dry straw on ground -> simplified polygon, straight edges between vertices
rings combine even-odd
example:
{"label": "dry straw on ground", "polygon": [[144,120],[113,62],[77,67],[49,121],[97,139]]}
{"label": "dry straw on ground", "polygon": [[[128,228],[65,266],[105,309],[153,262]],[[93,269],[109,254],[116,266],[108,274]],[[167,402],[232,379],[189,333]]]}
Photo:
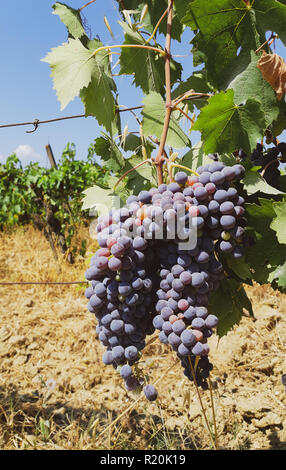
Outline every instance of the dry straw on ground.
{"label": "dry straw on ground", "polygon": [[[175,364],[165,378],[158,385],[160,400],[154,404],[142,399],[116,423],[116,418],[133,403],[137,396],[126,392],[115,370],[101,364],[103,348],[96,337],[94,317],[87,311],[83,286],[0,286],[0,449],[185,449],[212,449],[212,441],[207,431],[194,385],[185,379],[179,364]],[[212,375],[213,393],[220,449],[286,449],[286,396],[280,377],[285,372],[286,332],[285,296],[274,293],[269,286],[248,288],[254,303],[254,319],[245,314],[240,325],[219,341],[215,335],[210,339],[211,349],[210,357],[215,366]],[[83,279],[88,257],[71,266],[63,262],[55,263],[47,241],[40,233],[30,227],[11,233],[0,233],[0,279],[7,281],[62,281]],[[145,349],[141,365],[154,383],[173,363],[175,355],[167,348],[156,341]],[[213,424],[209,392],[203,392],[203,400],[212,431]],[[94,242],[90,241],[89,251],[94,250]]]}

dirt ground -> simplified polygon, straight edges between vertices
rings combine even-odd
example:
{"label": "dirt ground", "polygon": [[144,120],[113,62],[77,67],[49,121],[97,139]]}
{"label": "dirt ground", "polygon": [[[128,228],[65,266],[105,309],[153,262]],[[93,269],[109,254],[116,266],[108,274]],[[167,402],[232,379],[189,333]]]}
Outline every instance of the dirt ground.
{"label": "dirt ground", "polygon": [[[281,375],[286,372],[286,296],[273,292],[269,286],[256,286],[246,289],[253,302],[254,318],[244,313],[241,323],[219,341],[215,334],[208,340],[211,347],[210,359],[214,366],[211,376],[212,391],[201,392],[205,416],[194,384],[185,378],[174,353],[157,341],[145,348],[140,367],[150,376],[152,384],[158,380],[159,401],[152,403],[148,402],[141,396],[126,392],[118,375],[112,367],[104,366],[101,361],[103,349],[96,336],[94,315],[87,312],[83,286],[0,285],[0,449],[112,449],[116,450],[139,449],[201,449],[207,450],[215,448],[233,450],[286,449],[286,393],[281,382]],[[55,262],[48,244],[40,233],[30,228],[18,230],[12,234],[0,233],[0,281],[83,281],[88,258],[70,266],[62,260]],[[90,243],[89,252],[95,247]]]}

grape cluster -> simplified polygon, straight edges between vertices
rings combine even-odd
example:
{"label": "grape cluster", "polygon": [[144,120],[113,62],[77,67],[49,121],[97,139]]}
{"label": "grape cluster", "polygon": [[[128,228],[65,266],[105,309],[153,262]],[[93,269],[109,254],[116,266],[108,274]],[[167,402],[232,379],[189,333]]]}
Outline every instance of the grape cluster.
{"label": "grape cluster", "polygon": [[263,176],[267,183],[276,189],[281,190],[280,181],[280,174],[279,167],[280,163],[279,159],[285,159],[286,149],[286,143],[282,142],[273,147],[268,148],[264,153],[264,148],[262,144],[258,143],[251,155],[251,160],[253,165],[262,167],[258,171],[261,173],[263,170]]}
{"label": "grape cluster", "polygon": [[136,237],[132,239],[125,235],[125,230],[119,228],[120,224],[113,224],[114,217],[118,216],[121,221],[125,219],[124,212],[103,218],[98,226],[98,232],[104,236],[99,237],[100,247],[92,258],[90,267],[85,274],[87,280],[91,281],[91,285],[86,289],[85,294],[89,300],[88,307],[89,311],[95,314],[98,321],[96,331],[101,342],[106,348],[102,358],[104,364],[110,365],[119,370],[127,390],[133,390],[140,386],[140,382],[134,375],[131,367],[139,358],[140,352],[145,346],[145,338],[154,332],[150,311],[154,302],[153,281],[153,275],[150,262],[153,257],[152,249],[147,246],[147,242],[142,238]]}
{"label": "grape cluster", "polygon": [[[209,294],[217,288],[224,275],[223,265],[219,260],[222,255],[240,258],[243,254],[241,246],[244,235],[244,200],[238,193],[234,183],[244,176],[244,167],[239,164],[229,167],[218,161],[197,168],[197,173],[189,177],[183,170],[176,173],[173,182],[140,193],[127,199],[126,207],[111,211],[109,215],[98,219],[97,227],[99,247],[85,276],[92,283],[85,293],[89,300],[88,309],[98,317],[97,331],[101,342],[106,348],[103,357],[103,362],[118,368],[128,391],[142,386],[144,381],[132,369],[145,345],[145,337],[158,329],[161,343],[170,345],[180,360],[186,377],[192,380],[195,371],[196,383],[203,388],[207,388],[207,378],[213,366],[208,359],[209,347],[207,342],[218,322],[218,318],[208,312]],[[145,396],[150,400],[157,399],[157,392],[153,385],[149,384],[144,387]]]}

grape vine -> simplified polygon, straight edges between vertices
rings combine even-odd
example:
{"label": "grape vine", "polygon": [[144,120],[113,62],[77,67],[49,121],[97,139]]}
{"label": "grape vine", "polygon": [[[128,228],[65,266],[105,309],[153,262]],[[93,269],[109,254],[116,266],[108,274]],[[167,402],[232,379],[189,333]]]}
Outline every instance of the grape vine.
{"label": "grape vine", "polygon": [[[284,227],[286,216],[286,177],[282,170],[285,162],[286,145],[282,140],[286,125],[285,78],[283,59],[273,51],[279,38],[283,54],[286,41],[286,5],[283,1],[205,0],[147,0],[142,2],[126,0],[118,2],[123,39],[121,43],[104,45],[98,38],[89,39],[80,11],[58,2],[52,7],[68,29],[69,38],[67,42],[51,50],[43,60],[49,64],[59,100],[63,109],[77,95],[81,99],[87,116],[94,116],[104,130],[93,146],[110,173],[106,185],[95,185],[84,192],[83,209],[97,209],[97,233],[99,246],[86,273],[90,286],[86,292],[89,310],[96,315],[98,336],[104,347],[103,362],[118,369],[128,391],[142,386],[148,400],[156,399],[157,393],[140,368],[140,358],[148,336],[157,330],[161,341],[171,346],[181,362],[186,377],[205,389],[212,365],[208,358],[207,338],[215,331],[220,338],[240,321],[243,309],[253,314],[244,285],[253,283],[268,284],[282,292],[286,291],[286,239]],[[142,105],[129,108],[139,127],[137,135],[127,125],[121,130],[122,106],[117,88],[117,77],[124,74],[133,77],[133,85],[142,91]],[[172,40],[183,43],[185,30],[190,31],[193,63],[196,68],[188,78],[183,78],[183,65],[172,56]],[[275,71],[264,70],[269,58],[280,64]],[[195,232],[195,243],[187,248],[180,245]],[[118,56],[117,65],[111,69],[110,58],[116,49]],[[192,145],[193,131],[199,131],[201,140]],[[115,209],[112,204],[115,196],[121,199],[121,207]],[[191,127],[185,133],[184,119]],[[102,204],[107,210],[100,215]]]}

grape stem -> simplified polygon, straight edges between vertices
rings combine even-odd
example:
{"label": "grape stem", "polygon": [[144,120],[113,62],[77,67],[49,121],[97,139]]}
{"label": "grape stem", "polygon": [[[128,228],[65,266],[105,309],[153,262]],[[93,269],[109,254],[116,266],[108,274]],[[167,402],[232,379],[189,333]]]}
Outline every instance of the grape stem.
{"label": "grape stem", "polygon": [[266,44],[268,44],[269,47],[273,42],[274,42],[277,37],[278,39],[278,35],[277,35],[273,33],[272,33],[269,39],[264,42],[255,52],[257,55]]}
{"label": "grape stem", "polygon": [[168,13],[168,8],[167,8],[158,21],[152,33],[148,39],[145,43],[146,44],[148,44],[154,37],[160,24],[164,18]]}
{"label": "grape stem", "polygon": [[118,180],[115,184],[113,188],[113,190],[115,190],[119,183],[130,173],[134,171],[141,166],[146,163],[150,163],[153,164],[153,161],[150,159],[146,159],[139,163],[135,166],[124,173]]}
{"label": "grape stem", "polygon": [[163,129],[161,134],[160,143],[157,154],[155,160],[157,175],[158,185],[163,184],[163,165],[164,159],[162,159],[163,152],[165,147],[167,136],[171,115],[173,107],[171,96],[171,74],[170,70],[171,50],[171,32],[172,28],[173,6],[173,0],[168,0],[167,23],[167,27],[165,47],[164,53],[165,65],[165,76],[166,98],[165,106],[166,108]]}
{"label": "grape stem", "polygon": [[209,376],[208,380],[209,384],[210,395],[211,403],[213,418],[214,429],[215,435],[215,439],[216,449],[218,449],[218,436],[216,423],[216,419],[214,406],[213,393],[212,388],[212,384],[210,376]]}
{"label": "grape stem", "polygon": [[181,113],[190,121],[191,121],[192,125],[194,124],[194,120],[184,111],[176,105],[172,105],[174,106],[174,110],[175,109]]}
{"label": "grape stem", "polygon": [[83,5],[80,9],[79,7],[79,12],[80,12],[85,8],[95,2],[97,0],[93,0],[89,1],[87,4]]}
{"label": "grape stem", "polygon": [[[136,400],[125,410],[113,421],[100,433],[97,439],[99,439],[102,435],[119,421],[123,416],[134,408],[136,404],[144,398],[144,392],[142,392]],[[165,373],[160,376],[154,383],[154,386],[158,384],[170,371],[174,366],[178,364],[178,362],[174,362],[165,372]]]}
{"label": "grape stem", "polygon": [[267,163],[263,169],[261,173],[261,175],[263,178],[266,170],[266,169],[274,163],[277,162],[277,158],[275,159],[274,159]]}
{"label": "grape stem", "polygon": [[197,176],[199,176],[199,174],[193,170],[189,168],[179,164],[173,163],[168,163],[168,168],[170,177],[173,179],[172,174],[172,170],[174,167],[186,170]]}
{"label": "grape stem", "polygon": [[209,98],[213,96],[213,94],[211,93],[205,93],[195,92],[195,91],[191,89],[178,97],[177,99],[173,101],[173,105],[176,106],[182,102],[183,101],[190,99],[207,98]]}
{"label": "grape stem", "polygon": [[102,46],[100,47],[95,50],[91,55],[91,57],[95,57],[95,55],[99,52],[103,50],[108,50],[108,51],[113,48],[138,48],[150,50],[157,52],[164,56],[166,55],[166,52],[164,50],[150,46],[137,44],[118,44],[120,45]]}
{"label": "grape stem", "polygon": [[216,450],[218,450],[216,443],[214,441],[213,436],[211,431],[209,422],[207,418],[204,406],[202,400],[200,392],[197,383],[194,368],[192,364],[192,362],[189,356],[188,357],[188,358],[190,365],[193,378],[196,389],[200,403],[201,409],[207,426],[212,442]]}

